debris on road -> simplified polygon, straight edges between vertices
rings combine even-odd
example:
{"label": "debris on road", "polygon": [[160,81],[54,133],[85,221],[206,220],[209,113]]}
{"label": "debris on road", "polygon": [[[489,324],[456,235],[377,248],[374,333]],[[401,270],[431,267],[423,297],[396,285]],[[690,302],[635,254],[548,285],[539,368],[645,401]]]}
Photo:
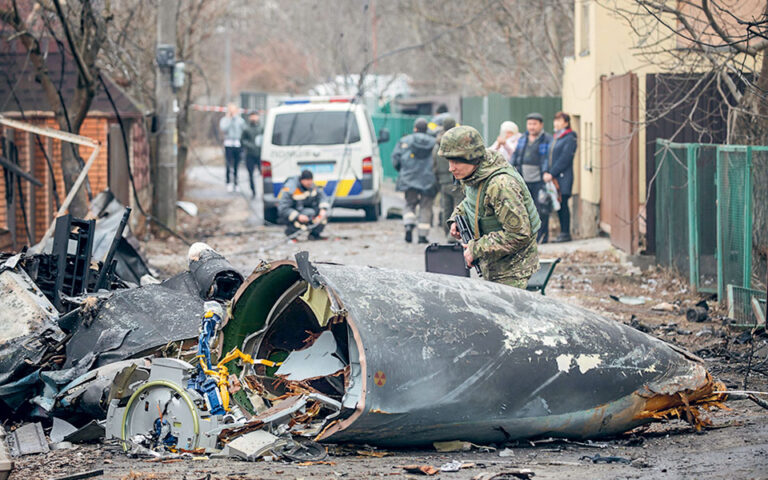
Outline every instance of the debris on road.
{"label": "debris on road", "polygon": [[455,440],[453,441],[443,441],[433,442],[433,447],[439,452],[447,453],[450,452],[469,451],[476,448],[479,451],[483,451],[488,452],[496,450],[494,447],[474,444],[470,442]]}
{"label": "debris on road", "polygon": [[676,306],[668,302],[662,302],[658,304],[657,304],[650,308],[654,311],[667,312],[675,312],[676,310]]}
{"label": "debris on road", "polygon": [[441,470],[433,466],[429,465],[406,465],[401,468],[409,473],[413,473],[431,476],[435,475],[441,471]]}
{"label": "debris on road", "polygon": [[457,472],[463,469],[473,468],[476,464],[469,462],[464,462],[456,460],[451,461],[451,462],[444,464],[439,468],[440,472]]}
{"label": "debris on road", "polygon": [[510,469],[500,472],[493,473],[489,472],[485,472],[472,477],[472,480],[510,480],[514,479],[529,480],[536,475],[532,470],[520,468],[521,469]]}
{"label": "debris on road", "polygon": [[610,298],[618,302],[628,305],[642,305],[646,303],[649,299],[645,297],[621,296],[609,295]]}
{"label": "debris on road", "polygon": [[93,470],[87,471],[70,474],[53,478],[52,480],[80,480],[100,476],[104,474],[104,469],[95,469]]}
{"label": "debris on road", "polygon": [[11,455],[15,457],[49,452],[49,448],[41,423],[27,423],[12,431],[8,438],[8,442]]}
{"label": "debris on road", "polygon": [[384,457],[393,455],[392,452],[376,450],[356,450],[356,452],[359,456],[368,457],[382,458]]}
{"label": "debris on road", "polygon": [[589,460],[593,463],[616,463],[631,464],[633,460],[618,456],[602,456],[597,454],[593,456],[584,456],[580,457],[580,460]]}
{"label": "debris on road", "polygon": [[[494,448],[481,446],[550,435],[576,440],[614,435],[655,420],[681,418],[700,428],[709,422],[700,411],[723,406],[725,387],[711,377],[697,357],[624,325],[556,300],[487,282],[382,269],[310,263],[305,252],[292,261],[262,262],[246,280],[211,247],[198,242],[189,248],[189,269],[164,281],[139,284],[109,274],[106,289],[93,289],[104,267],[99,265],[64,296],[39,287],[40,268],[28,275],[27,268],[54,260],[31,260],[24,252],[4,259],[0,273],[16,301],[23,299],[30,327],[9,331],[0,347],[8,350],[9,374],[0,379],[0,397],[18,415],[52,421],[51,444],[116,439],[128,455],[174,462],[206,455],[236,457],[244,460],[281,459],[306,465],[327,464],[325,442],[396,446],[432,445],[442,453]],[[441,466],[408,465],[427,475],[467,468],[470,464],[454,461]],[[390,452],[357,448],[358,456],[384,457]],[[67,240],[84,244],[83,258],[89,255],[87,237]],[[453,413],[458,408],[465,412],[459,424]],[[76,274],[58,283],[71,285]],[[508,447],[499,456],[514,456]],[[25,351],[31,340],[40,345]]]}

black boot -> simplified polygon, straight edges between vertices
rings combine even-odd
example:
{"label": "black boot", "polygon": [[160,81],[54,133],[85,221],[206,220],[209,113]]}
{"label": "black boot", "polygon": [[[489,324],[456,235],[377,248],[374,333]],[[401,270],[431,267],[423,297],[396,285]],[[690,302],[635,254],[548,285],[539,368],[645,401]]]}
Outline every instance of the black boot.
{"label": "black boot", "polygon": [[429,243],[429,242],[426,236],[420,235],[418,238],[418,243],[421,244],[425,244]]}
{"label": "black boot", "polygon": [[560,233],[553,242],[554,243],[559,243],[568,242],[572,241],[572,238],[570,234],[566,233]]}
{"label": "black boot", "polygon": [[412,242],[412,235],[413,227],[411,226],[406,226],[405,229],[405,242],[410,243]]}

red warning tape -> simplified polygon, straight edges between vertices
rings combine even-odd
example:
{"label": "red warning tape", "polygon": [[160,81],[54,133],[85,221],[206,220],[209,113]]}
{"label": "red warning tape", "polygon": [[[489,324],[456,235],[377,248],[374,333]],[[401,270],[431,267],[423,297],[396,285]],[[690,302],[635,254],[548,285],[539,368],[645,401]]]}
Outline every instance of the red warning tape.
{"label": "red warning tape", "polygon": [[[192,104],[192,110],[211,112],[215,112],[226,113],[228,107],[224,106],[212,106],[208,105]],[[238,108],[238,113],[243,114],[257,113],[261,113],[261,111],[257,109],[248,109]]]}

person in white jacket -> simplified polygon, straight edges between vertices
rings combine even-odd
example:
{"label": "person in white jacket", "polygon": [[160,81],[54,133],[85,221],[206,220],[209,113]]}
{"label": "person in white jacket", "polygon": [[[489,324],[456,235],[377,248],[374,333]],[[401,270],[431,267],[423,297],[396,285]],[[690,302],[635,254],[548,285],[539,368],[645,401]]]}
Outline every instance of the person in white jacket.
{"label": "person in white jacket", "polygon": [[509,162],[514,152],[521,134],[516,123],[511,121],[506,121],[501,124],[499,135],[494,143],[489,148],[489,149],[500,153],[507,162]]}

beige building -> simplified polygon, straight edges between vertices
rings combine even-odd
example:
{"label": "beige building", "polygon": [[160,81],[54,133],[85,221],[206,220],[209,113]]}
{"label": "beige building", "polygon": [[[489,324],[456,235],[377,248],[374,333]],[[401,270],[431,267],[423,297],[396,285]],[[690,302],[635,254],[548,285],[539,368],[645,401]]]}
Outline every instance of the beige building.
{"label": "beige building", "polygon": [[[697,66],[685,63],[694,60],[681,59],[687,45],[684,38],[671,32],[632,0],[575,0],[574,31],[574,56],[566,59],[562,91],[563,110],[571,114],[573,127],[579,134],[579,147],[574,167],[573,230],[578,237],[594,236],[601,230],[608,233],[615,245],[630,253],[637,253],[645,236],[646,170],[646,159],[653,161],[654,142],[660,131],[646,128],[654,119],[646,115],[647,93],[657,74],[703,71],[708,65]],[[732,0],[735,10],[760,12],[765,0]],[[667,25],[679,25],[672,15],[661,18]],[[668,6],[677,7],[681,2],[667,1]],[[699,21],[702,28],[706,31],[705,22]],[[717,136],[709,141],[718,142]],[[685,95],[682,90],[675,95]]]}

